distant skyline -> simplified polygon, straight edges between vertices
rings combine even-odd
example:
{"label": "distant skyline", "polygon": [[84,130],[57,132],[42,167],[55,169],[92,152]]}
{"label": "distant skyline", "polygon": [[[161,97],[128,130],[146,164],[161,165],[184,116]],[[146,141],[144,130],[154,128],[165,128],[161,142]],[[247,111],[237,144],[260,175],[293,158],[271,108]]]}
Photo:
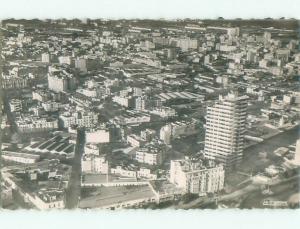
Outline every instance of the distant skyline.
{"label": "distant skyline", "polygon": [[[0,69],[0,114],[0,169],[0,224],[5,228],[53,228],[53,222],[57,228],[95,228],[99,227],[118,228],[191,228],[204,227],[230,229],[251,228],[280,229],[298,225],[300,221],[299,212],[299,152],[300,98],[299,87],[300,57],[299,48],[300,26],[299,0],[143,0],[50,0],[0,0],[0,41]],[[203,160],[205,132],[206,110],[218,101],[219,91],[213,96],[210,90],[228,89],[234,87],[251,97],[248,103],[245,143],[242,164],[229,175],[222,167],[210,168],[215,165]],[[39,185],[41,202],[35,202],[29,190],[26,203],[12,195],[13,187],[1,181],[10,179],[9,166],[15,164],[20,173],[27,170],[28,180],[12,172],[18,186],[35,189]],[[134,71],[142,69],[150,77],[144,81],[133,83],[111,72],[101,71],[106,67],[123,70],[124,76],[134,78]],[[150,204],[144,207],[155,211],[132,210],[120,211],[82,211],[93,207],[110,209],[143,207],[134,201],[141,193]],[[185,188],[189,191],[171,203],[159,205],[160,199],[164,202],[164,194],[160,189],[171,190],[166,187],[172,187],[176,193]],[[206,27],[210,26],[231,27],[225,36],[214,31],[196,32],[187,28],[191,24]],[[152,112],[150,116],[157,116],[152,129],[148,129],[149,116],[143,116],[140,124],[131,126],[130,121],[147,110]],[[27,20],[29,25],[17,29],[4,27],[1,23],[8,19]],[[82,82],[63,81],[51,82],[56,76],[49,71],[48,66],[53,66],[53,72],[58,72],[62,79],[88,75]],[[78,208],[73,211],[9,211],[4,208],[24,209],[28,207],[36,209],[59,208]],[[39,23],[35,31],[31,18],[45,21],[67,19],[66,27],[59,23]],[[43,165],[52,164],[56,171],[43,180]],[[99,19],[109,24],[97,22],[93,25],[69,23],[73,18],[82,22]],[[178,23],[179,33],[161,29],[164,22],[169,25]],[[151,35],[127,40],[131,33],[148,33],[151,28]],[[158,150],[169,155],[160,166],[160,158],[154,156]],[[168,101],[169,97],[179,99],[193,98],[179,105]],[[201,192],[196,188],[206,189],[209,185],[219,191],[214,194]],[[155,72],[155,68],[164,68],[170,66],[171,75]],[[101,96],[101,102],[74,96],[77,92],[91,98]],[[146,149],[157,145],[161,139],[164,143],[161,147],[147,154]],[[186,70],[187,78],[176,72],[175,64]],[[89,107],[97,107],[97,118],[93,122],[93,112],[89,112]],[[133,61],[138,66],[146,64],[146,68],[126,68]],[[79,126],[78,133],[74,127],[62,129],[61,125],[69,126],[72,122]],[[224,130],[215,133],[215,140],[222,140]],[[88,186],[99,175],[98,188]],[[153,95],[165,103],[163,109],[152,109],[162,105],[157,100],[153,100]],[[56,96],[55,90],[67,94],[66,99]],[[134,26],[144,27],[141,31],[128,31]],[[95,122],[102,122],[95,129],[87,127]],[[218,115],[213,122],[223,122],[225,118]],[[231,34],[236,28],[241,29],[241,35]],[[198,209],[195,211],[173,211],[173,209]],[[164,36],[176,40],[165,44]],[[108,187],[121,180],[121,187]],[[52,200],[50,188],[58,191]],[[177,181],[170,179],[169,174],[176,174]],[[166,115],[169,124],[162,127]],[[118,129],[122,123],[130,122],[122,129]],[[179,124],[172,119],[179,114]],[[147,181],[147,185],[130,186]],[[175,168],[171,168],[174,163],[183,163]],[[54,160],[45,159],[53,153]],[[106,82],[97,86],[99,79]],[[186,95],[185,89],[194,91]],[[132,153],[134,147],[142,149]],[[280,211],[287,206],[292,209]],[[175,85],[183,82],[182,88]],[[99,63],[93,62],[95,55]],[[220,212],[220,208],[231,208]],[[120,26],[126,25],[125,32]],[[117,20],[127,20],[118,24]],[[186,86],[195,84],[196,88]]]}

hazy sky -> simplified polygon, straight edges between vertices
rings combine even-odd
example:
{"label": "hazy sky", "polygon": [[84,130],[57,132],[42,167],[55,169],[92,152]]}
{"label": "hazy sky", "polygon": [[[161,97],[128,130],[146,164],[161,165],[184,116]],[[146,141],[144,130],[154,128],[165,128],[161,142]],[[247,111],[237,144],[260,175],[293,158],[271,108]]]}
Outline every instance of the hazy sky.
{"label": "hazy sky", "polygon": [[207,1],[199,0],[47,0],[0,0],[1,5],[0,14],[0,18],[6,18],[10,17],[21,18],[72,18],[76,17],[83,18],[87,17],[92,18],[165,18],[169,19],[173,18],[216,18],[220,16],[227,18],[235,18],[239,17],[248,18],[258,18],[273,17],[277,18],[284,17],[290,18],[291,17],[299,19],[299,0],[205,0]]}

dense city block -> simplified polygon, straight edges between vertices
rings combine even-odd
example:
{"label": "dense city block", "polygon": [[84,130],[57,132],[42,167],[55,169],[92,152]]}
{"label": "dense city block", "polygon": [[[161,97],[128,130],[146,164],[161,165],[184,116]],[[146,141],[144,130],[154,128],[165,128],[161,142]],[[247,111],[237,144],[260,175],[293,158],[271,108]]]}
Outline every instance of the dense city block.
{"label": "dense city block", "polygon": [[12,209],[123,209],[144,209],[291,208],[299,208],[300,198],[300,140],[299,135],[300,115],[300,58],[297,20],[190,20],[64,20],[10,20],[2,20],[0,27],[1,99],[1,208]]}

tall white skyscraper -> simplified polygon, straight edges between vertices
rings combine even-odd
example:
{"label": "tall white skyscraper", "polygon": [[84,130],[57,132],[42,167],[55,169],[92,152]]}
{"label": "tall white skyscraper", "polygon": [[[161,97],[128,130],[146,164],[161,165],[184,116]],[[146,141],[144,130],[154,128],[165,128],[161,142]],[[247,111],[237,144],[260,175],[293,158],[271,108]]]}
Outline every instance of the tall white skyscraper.
{"label": "tall white skyscraper", "polygon": [[244,146],[244,136],[246,125],[247,110],[247,106],[248,96],[238,96],[237,93],[230,93],[226,96],[220,96],[218,100],[214,105],[207,107],[206,124],[205,145],[204,152],[206,157],[217,161],[223,164],[226,168],[231,167],[235,167],[241,162]]}

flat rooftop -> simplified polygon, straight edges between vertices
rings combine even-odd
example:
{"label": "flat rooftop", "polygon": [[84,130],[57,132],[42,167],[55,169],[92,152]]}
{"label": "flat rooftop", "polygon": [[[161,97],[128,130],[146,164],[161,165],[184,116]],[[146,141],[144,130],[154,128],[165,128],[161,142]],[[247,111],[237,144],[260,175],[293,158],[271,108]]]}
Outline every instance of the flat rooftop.
{"label": "flat rooftop", "polygon": [[104,184],[108,182],[112,183],[115,182],[121,183],[124,182],[136,182],[136,179],[134,178],[121,177],[114,175],[108,174],[110,175],[102,174],[84,174],[82,178],[82,183],[87,185],[90,184]]}
{"label": "flat rooftop", "polygon": [[88,196],[80,200],[79,207],[82,208],[104,208],[104,207],[120,203],[123,203],[128,201],[132,201],[145,198],[150,198],[154,197],[154,193],[148,185],[143,186],[129,186],[109,187],[93,188],[82,190],[82,192],[85,192]]}

